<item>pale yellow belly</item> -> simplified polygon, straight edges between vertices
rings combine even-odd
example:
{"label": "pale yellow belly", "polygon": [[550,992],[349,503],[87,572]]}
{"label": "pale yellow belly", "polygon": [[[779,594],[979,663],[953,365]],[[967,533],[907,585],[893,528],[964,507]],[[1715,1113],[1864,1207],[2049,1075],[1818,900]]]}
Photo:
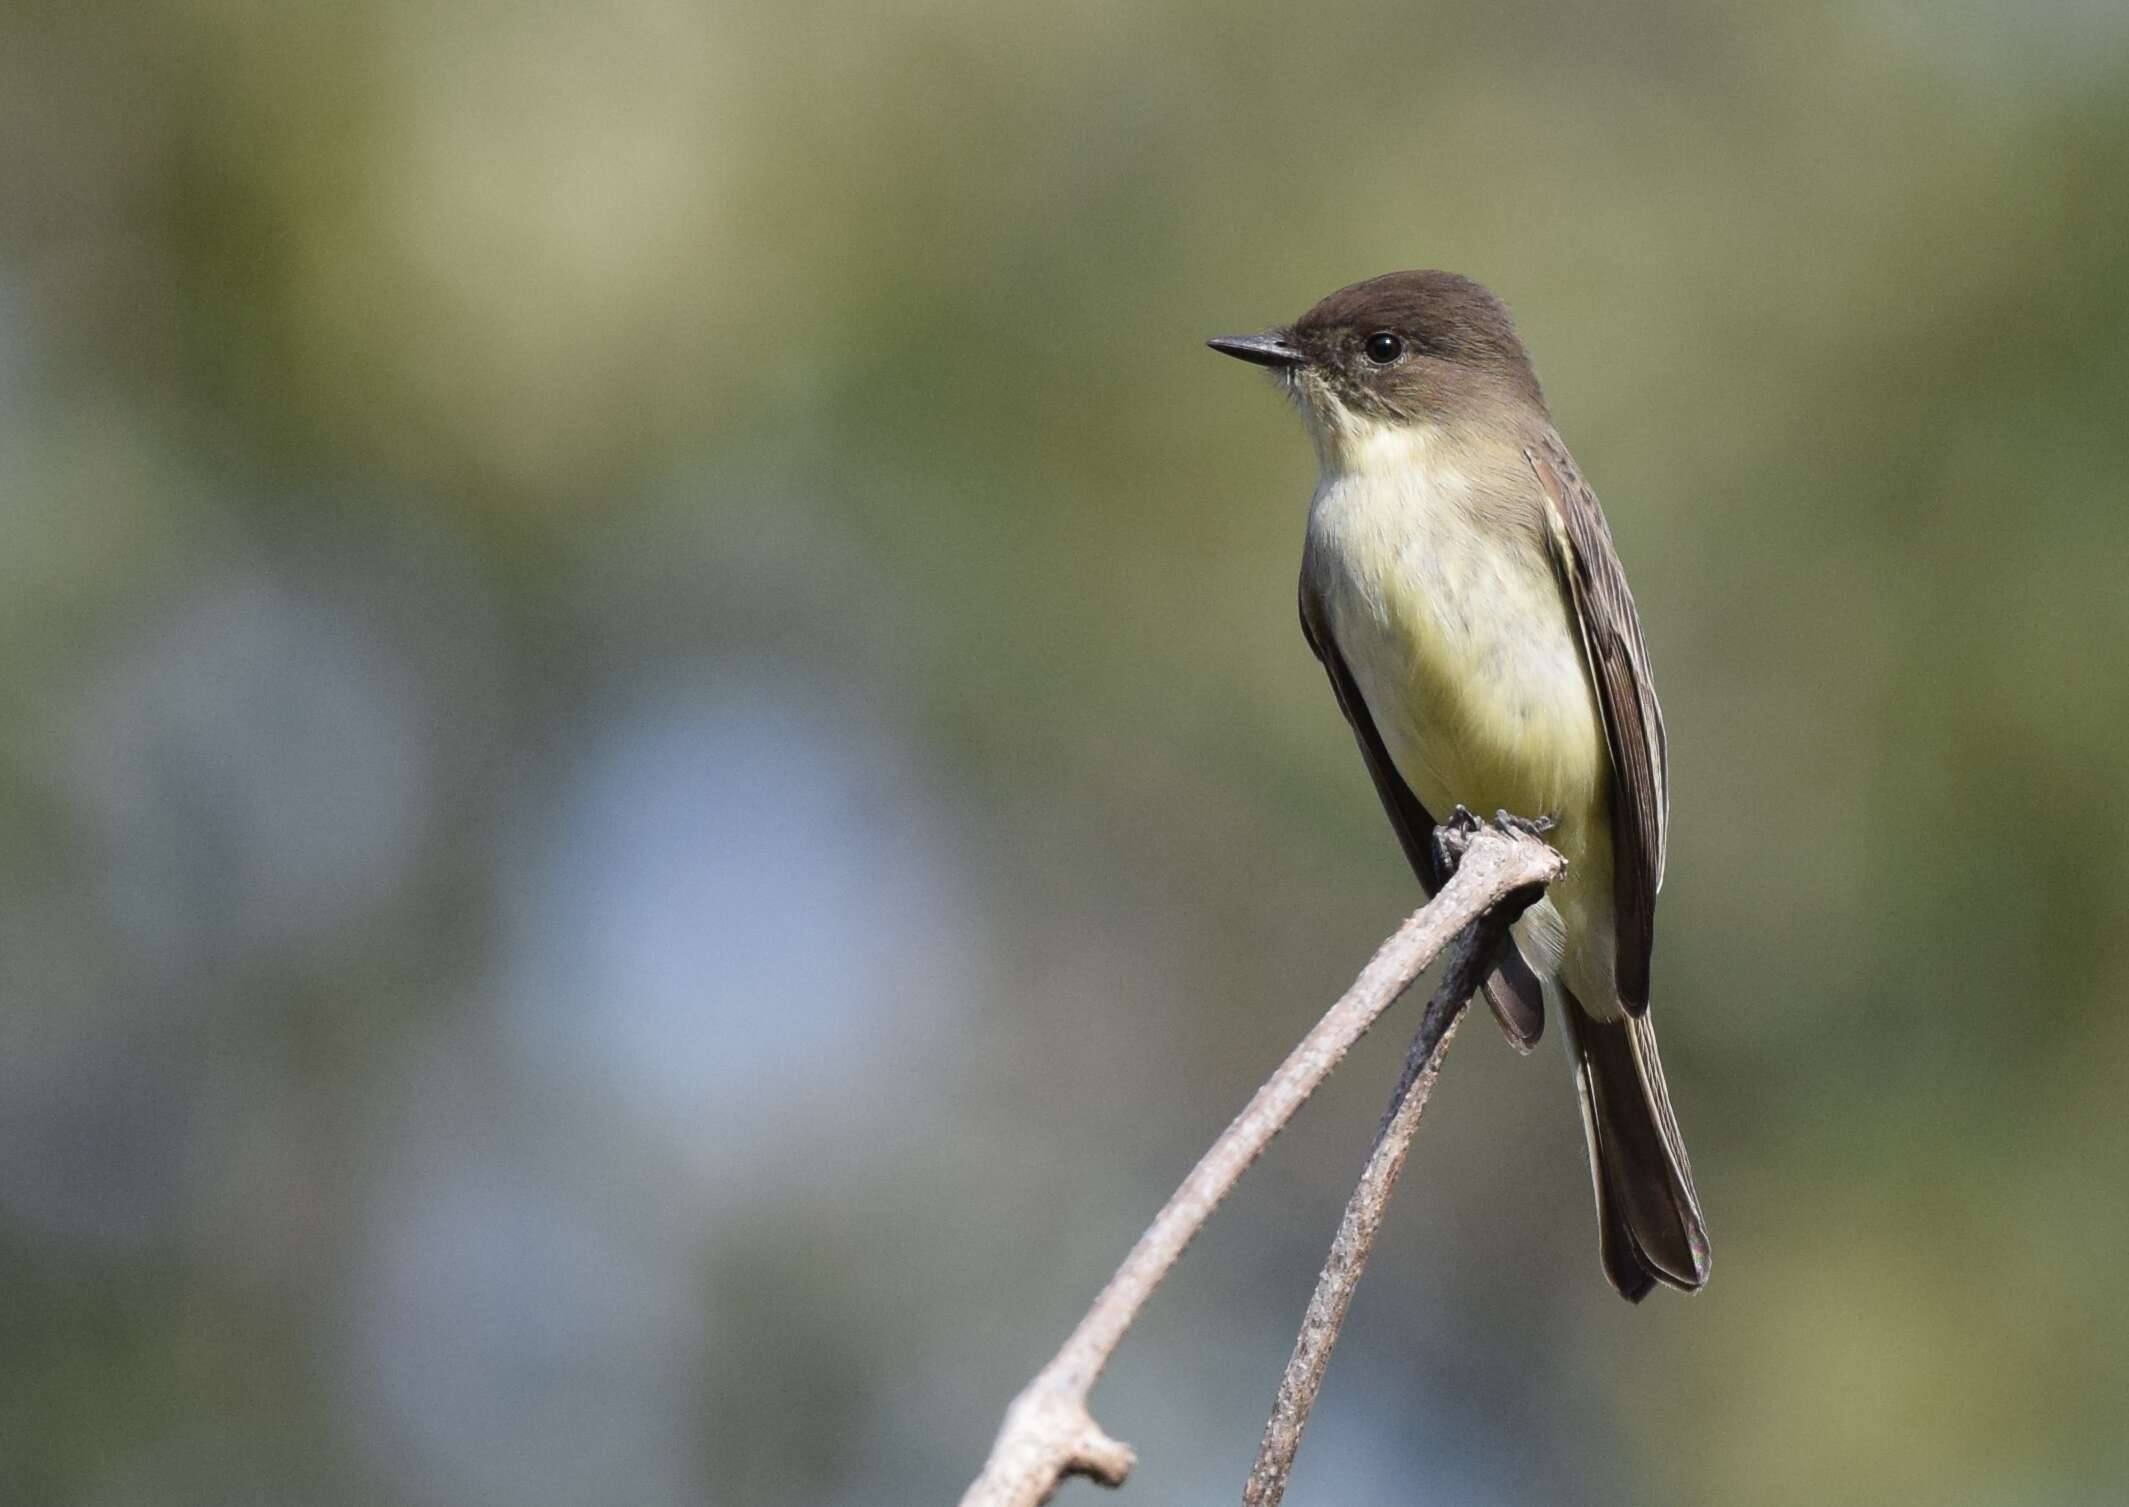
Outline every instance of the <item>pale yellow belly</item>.
{"label": "pale yellow belly", "polygon": [[1444,559],[1406,560],[1370,593],[1333,588],[1330,604],[1335,634],[1399,769],[1431,811],[1445,812],[1459,803],[1489,815],[1496,809],[1566,821],[1599,813],[1609,771],[1602,729],[1566,606],[1553,579],[1530,568],[1544,563],[1501,560],[1483,546],[1469,546]]}
{"label": "pale yellow belly", "polygon": [[1488,536],[1458,520],[1407,516],[1399,530],[1312,530],[1311,564],[1339,646],[1399,772],[1437,821],[1461,805],[1487,818],[1498,810],[1557,822],[1549,838],[1570,862],[1565,875],[1517,930],[1527,956],[1542,975],[1558,972],[1593,1011],[1610,1013],[1614,949],[1609,828],[1609,757],[1569,608],[1543,556]]}

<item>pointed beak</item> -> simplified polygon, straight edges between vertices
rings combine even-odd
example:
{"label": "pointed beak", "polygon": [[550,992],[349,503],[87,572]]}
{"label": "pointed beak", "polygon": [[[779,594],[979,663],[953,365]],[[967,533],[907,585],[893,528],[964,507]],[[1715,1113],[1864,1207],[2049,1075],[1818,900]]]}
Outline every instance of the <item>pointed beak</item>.
{"label": "pointed beak", "polygon": [[1284,331],[1276,331],[1259,336],[1216,337],[1206,341],[1209,347],[1222,353],[1253,364],[1276,368],[1296,367],[1304,363],[1305,355],[1291,344]]}

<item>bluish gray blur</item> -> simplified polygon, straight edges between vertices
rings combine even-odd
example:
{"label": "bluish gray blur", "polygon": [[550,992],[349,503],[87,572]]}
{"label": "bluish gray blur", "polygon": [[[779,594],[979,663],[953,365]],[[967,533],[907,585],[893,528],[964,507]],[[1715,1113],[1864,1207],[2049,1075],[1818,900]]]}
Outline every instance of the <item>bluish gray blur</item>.
{"label": "bluish gray blur", "polygon": [[[1602,1281],[1573,1096],[1555,1042],[1523,1061],[1476,1022],[1455,1051],[1299,1464],[1296,1502],[2099,1504],[2125,1479],[2129,805],[2126,801],[2129,9],[2107,4],[1506,5],[1042,4],[82,5],[12,0],[0,23],[0,1498],[13,1503],[864,1504],[949,1501],[977,1466],[1008,1396],[1051,1350],[1174,1181],[1417,896],[1292,607],[1311,456],[1267,384],[1199,343],[1289,317],[1337,284],[1405,265],[1467,271],[1509,299],[1635,583],[1671,725],[1675,822],[1655,973],[1666,1055],[1716,1243],[1708,1293],[1625,1306]],[[1230,1501],[1413,1017],[1403,1010],[1353,1059],[1188,1258],[1095,1397],[1103,1421],[1142,1450],[1133,1502]]]}

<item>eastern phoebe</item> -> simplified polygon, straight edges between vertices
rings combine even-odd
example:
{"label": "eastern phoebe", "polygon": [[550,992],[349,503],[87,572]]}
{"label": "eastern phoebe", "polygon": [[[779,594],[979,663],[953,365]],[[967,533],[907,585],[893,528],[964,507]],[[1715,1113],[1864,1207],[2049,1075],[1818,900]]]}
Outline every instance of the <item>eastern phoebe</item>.
{"label": "eastern phoebe", "polygon": [[1648,1003],[1653,914],[1664,866],[1667,799],[1665,733],[1634,605],[1601,508],[1554,428],[1533,369],[1503,304],[1475,281],[1437,270],[1381,275],[1329,295],[1287,329],[1208,342],[1221,352],[1271,369],[1302,414],[1320,459],[1299,586],[1302,630],[1325,668],[1407,857],[1430,894],[1439,882],[1430,815],[1457,807],[1551,818],[1550,840],[1570,864],[1522,920],[1485,994],[1511,1044],[1527,1052],[1556,1011],[1575,1067],[1595,1191],[1603,1268],[1620,1294],[1637,1302],[1659,1281],[1690,1292],[1706,1283],[1710,1253],[1685,1151],[1669,1100]]}

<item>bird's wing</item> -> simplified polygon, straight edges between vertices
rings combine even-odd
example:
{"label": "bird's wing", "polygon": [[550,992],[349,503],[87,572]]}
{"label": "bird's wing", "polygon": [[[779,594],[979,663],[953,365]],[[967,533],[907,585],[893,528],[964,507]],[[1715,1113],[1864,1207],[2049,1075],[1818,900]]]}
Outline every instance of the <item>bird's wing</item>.
{"label": "bird's wing", "polygon": [[1572,603],[1606,735],[1612,769],[1614,899],[1617,933],[1616,974],[1621,1003],[1635,1016],[1647,1010],[1655,901],[1663,878],[1668,810],[1666,736],[1636,610],[1599,501],[1581,478],[1563,442],[1549,431],[1525,452],[1548,502],[1548,534],[1553,562]]}
{"label": "bird's wing", "polygon": [[[1443,883],[1433,843],[1434,820],[1396,768],[1359,687],[1338,648],[1322,604],[1304,570],[1300,590],[1300,616],[1304,637],[1329,676],[1337,701],[1353,731],[1382,804],[1410,864],[1430,897]],[[1541,1037],[1544,1021],[1542,988],[1512,940],[1504,941],[1499,964],[1483,988],[1504,1034],[1517,1049],[1527,1052]]]}

